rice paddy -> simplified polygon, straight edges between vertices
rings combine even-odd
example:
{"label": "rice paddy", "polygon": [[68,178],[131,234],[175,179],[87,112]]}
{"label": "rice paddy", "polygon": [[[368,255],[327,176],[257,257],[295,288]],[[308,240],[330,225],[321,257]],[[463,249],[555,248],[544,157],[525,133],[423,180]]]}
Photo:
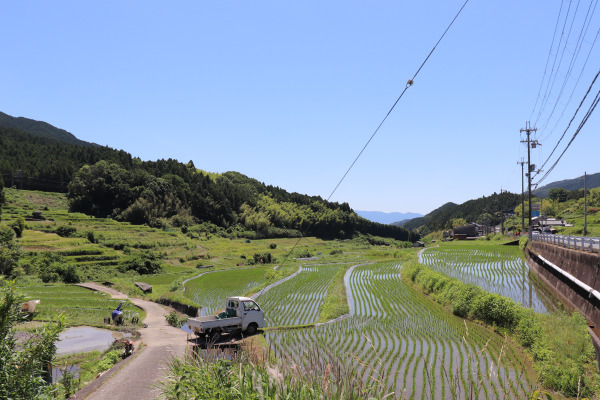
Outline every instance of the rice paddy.
{"label": "rice paddy", "polygon": [[401,264],[373,264],[358,266],[350,272],[349,283],[352,301],[350,317],[332,324],[321,325],[311,329],[287,331],[268,331],[267,337],[270,347],[278,358],[294,364],[306,374],[316,369],[325,370],[326,365],[338,360],[352,368],[363,380],[383,386],[388,394],[394,391],[396,399],[404,395],[409,399],[440,398],[465,398],[472,389],[476,398],[524,398],[531,389],[522,356],[501,337],[478,325],[464,321],[450,314],[424,296],[405,285],[400,276]]}
{"label": "rice paddy", "polygon": [[529,273],[529,269],[516,246],[478,245],[454,245],[427,249],[421,253],[421,263],[433,270],[467,283],[472,283],[487,291],[500,294],[533,309],[538,312],[548,312],[556,308],[552,297],[534,275]]}
{"label": "rice paddy", "polygon": [[302,267],[297,275],[283,283],[274,287],[260,295],[257,300],[265,311],[265,318],[267,326],[281,326],[302,325],[317,322],[319,315],[319,308],[327,292],[327,288],[341,265],[314,265]]}
{"label": "rice paddy", "polygon": [[217,311],[224,308],[225,300],[227,296],[240,296],[265,282],[265,273],[268,269],[272,269],[272,266],[262,267],[232,269],[205,273],[198,277],[190,280],[185,283],[185,290],[184,295],[203,307],[201,310],[201,316],[211,315]]}
{"label": "rice paddy", "polygon": [[59,315],[63,316],[67,325],[83,325],[102,326],[105,317],[109,317],[114,309],[123,301],[124,318],[129,321],[134,316],[138,316],[141,321],[143,317],[143,312],[128,301],[113,299],[107,294],[72,285],[41,285],[18,288],[20,292],[26,296],[28,300],[41,300],[36,307],[35,321],[51,321]]}

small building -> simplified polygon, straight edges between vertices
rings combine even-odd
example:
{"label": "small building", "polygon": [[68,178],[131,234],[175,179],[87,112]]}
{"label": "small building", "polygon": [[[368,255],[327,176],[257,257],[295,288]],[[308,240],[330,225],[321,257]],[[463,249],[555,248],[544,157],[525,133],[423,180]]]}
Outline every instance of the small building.
{"label": "small building", "polygon": [[453,228],[452,231],[451,236],[459,240],[464,240],[463,235],[465,239],[469,237],[479,237],[480,226],[474,223],[470,223],[465,225]]}
{"label": "small building", "polygon": [[413,243],[413,247],[425,247],[425,243],[422,241],[416,241]]}

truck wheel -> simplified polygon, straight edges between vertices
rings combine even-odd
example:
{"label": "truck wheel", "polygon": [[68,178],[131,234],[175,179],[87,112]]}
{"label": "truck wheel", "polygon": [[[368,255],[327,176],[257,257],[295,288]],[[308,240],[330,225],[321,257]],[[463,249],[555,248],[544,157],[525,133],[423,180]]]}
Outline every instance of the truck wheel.
{"label": "truck wheel", "polygon": [[258,326],[257,325],[256,323],[252,323],[250,324],[249,324],[246,330],[247,335],[254,335],[257,331]]}

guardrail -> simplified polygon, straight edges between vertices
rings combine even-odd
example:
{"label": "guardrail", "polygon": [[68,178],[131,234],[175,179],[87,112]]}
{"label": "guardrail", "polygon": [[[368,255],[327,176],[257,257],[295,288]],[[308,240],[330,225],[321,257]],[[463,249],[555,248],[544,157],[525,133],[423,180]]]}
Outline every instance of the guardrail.
{"label": "guardrail", "polygon": [[592,237],[585,237],[571,236],[548,234],[542,234],[537,232],[533,232],[532,239],[535,241],[539,241],[572,249],[600,253],[600,238]]}

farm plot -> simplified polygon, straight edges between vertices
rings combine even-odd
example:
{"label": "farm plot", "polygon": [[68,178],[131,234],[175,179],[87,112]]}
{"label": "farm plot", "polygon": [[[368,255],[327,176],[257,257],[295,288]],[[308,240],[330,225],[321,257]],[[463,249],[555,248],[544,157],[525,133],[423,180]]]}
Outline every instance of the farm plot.
{"label": "farm plot", "polygon": [[143,312],[132,304],[125,300],[112,299],[109,295],[73,285],[44,285],[42,286],[31,286],[19,288],[19,292],[23,293],[27,298],[40,300],[40,304],[36,308],[35,320],[50,321],[58,315],[64,315],[66,325],[102,325],[104,318],[109,316],[121,301],[124,305],[124,313],[126,320],[130,320],[134,315],[143,319]]}
{"label": "farm plot", "polygon": [[[376,264],[356,267],[350,275],[349,284],[354,304],[354,314],[339,322],[318,326],[312,329],[268,332],[267,339],[273,352],[283,363],[294,365],[304,373],[320,373],[331,370],[333,383],[337,378],[335,374],[355,374],[366,382],[385,387],[385,393],[394,392],[396,398],[422,399],[427,398],[468,398],[472,389],[474,398],[496,399],[501,398],[524,399],[531,390],[523,355],[500,336],[478,325],[463,320],[448,313],[438,305],[404,284],[400,276],[400,265],[387,265]],[[341,369],[326,367],[337,364],[344,365]]]}
{"label": "farm plot", "polygon": [[319,308],[326,294],[330,283],[341,266],[339,263],[330,265],[318,265],[304,266],[296,276],[276,286],[260,295],[257,300],[265,312],[265,318],[267,326],[287,326],[307,324],[317,322],[319,315]]}
{"label": "farm plot", "polygon": [[500,294],[533,309],[538,312],[546,312],[555,310],[555,301],[552,296],[536,278],[529,273],[529,269],[524,260],[520,256],[516,247],[508,247],[473,245],[461,245],[427,249],[421,255],[421,263],[434,270],[467,283],[472,283],[487,291]]}
{"label": "farm plot", "polygon": [[185,283],[185,287],[184,295],[202,306],[201,312],[201,316],[205,316],[210,315],[224,307],[226,297],[243,295],[250,290],[264,283],[266,270],[274,268],[271,266],[267,267],[262,266],[258,267],[218,271],[206,273]]}

